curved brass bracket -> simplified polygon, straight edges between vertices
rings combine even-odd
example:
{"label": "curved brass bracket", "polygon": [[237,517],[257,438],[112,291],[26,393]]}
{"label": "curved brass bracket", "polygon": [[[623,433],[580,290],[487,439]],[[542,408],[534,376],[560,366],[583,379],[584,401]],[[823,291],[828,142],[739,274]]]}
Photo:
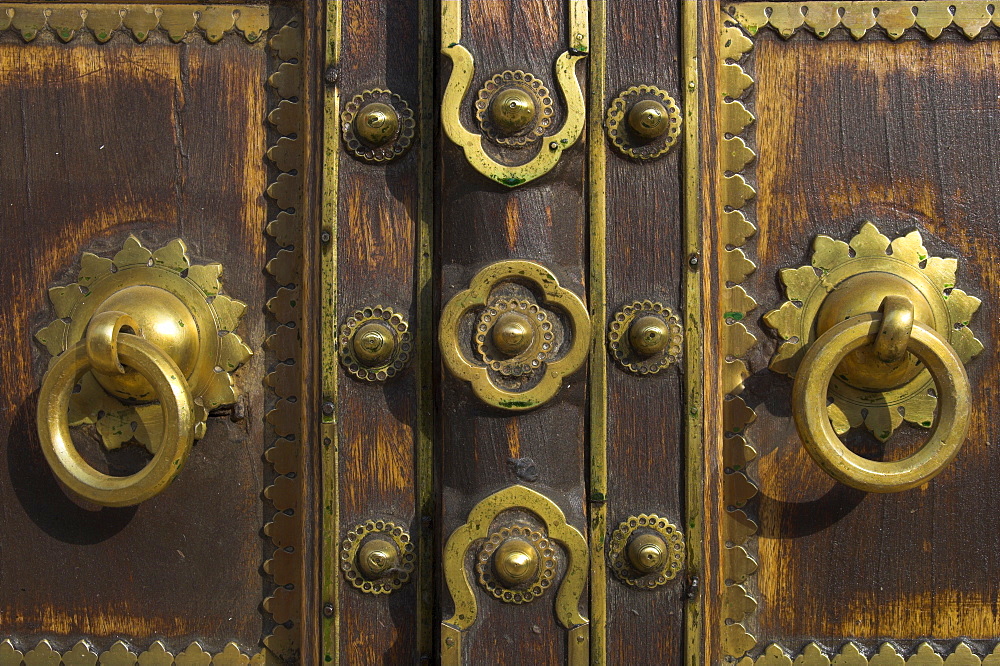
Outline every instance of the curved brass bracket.
{"label": "curved brass bracket", "polygon": [[518,485],[506,488],[480,501],[470,512],[466,523],[455,530],[447,541],[444,554],[444,571],[447,587],[454,603],[455,610],[452,616],[442,622],[441,644],[441,660],[444,665],[461,664],[461,641],[463,633],[472,627],[478,617],[478,606],[465,563],[467,553],[475,542],[490,537],[490,526],[502,512],[513,509],[522,509],[536,515],[545,525],[548,537],[562,545],[568,556],[566,571],[555,600],[555,612],[559,623],[569,631],[569,666],[581,666],[587,663],[589,652],[588,619],[580,613],[579,606],[588,575],[588,550],[586,541],[580,531],[567,523],[564,512],[547,497],[525,486]]}
{"label": "curved brass bracket", "polygon": [[555,67],[555,74],[566,104],[566,115],[562,128],[554,135],[547,137],[538,153],[528,163],[512,166],[499,163],[484,150],[481,135],[467,130],[460,121],[460,108],[471,86],[475,68],[473,55],[460,43],[463,5],[462,0],[444,0],[441,4],[441,17],[442,53],[452,60],[452,71],[443,97],[441,116],[445,133],[457,145],[462,148],[469,163],[478,171],[489,178],[508,187],[515,187],[531,181],[545,174],[555,166],[564,150],[574,144],[581,134],[585,121],[585,101],[581,85],[576,73],[576,64],[587,55],[589,48],[588,8],[586,0],[570,0],[568,10],[570,15],[569,50],[558,56]]}

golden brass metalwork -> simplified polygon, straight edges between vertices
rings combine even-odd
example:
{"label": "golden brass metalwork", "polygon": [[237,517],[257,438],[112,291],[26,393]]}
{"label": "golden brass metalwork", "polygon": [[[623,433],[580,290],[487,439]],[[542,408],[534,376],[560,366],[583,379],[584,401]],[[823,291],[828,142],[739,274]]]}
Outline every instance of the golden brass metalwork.
{"label": "golden brass metalwork", "polygon": [[634,301],[617,312],[609,325],[608,344],[613,357],[626,369],[636,374],[647,375],[655,374],[678,362],[682,350],[683,334],[679,319],[669,308],[658,302],[648,301]]}
{"label": "golden brass metalwork", "polygon": [[375,595],[392,593],[408,582],[415,567],[415,549],[408,533],[401,527],[388,520],[369,520],[353,527],[341,543],[340,554],[340,567],[346,579],[358,590]]}
{"label": "golden brass metalwork", "polygon": [[[56,358],[45,376],[39,396],[38,426],[41,446],[57,477],[76,494],[106,506],[124,506],[141,502],[162,491],[179,472],[194,439],[204,436],[209,410],[237,402],[238,396],[231,373],[253,354],[233,331],[247,306],[220,293],[221,264],[191,265],[183,242],[178,239],[151,253],[132,235],[112,260],[84,252],[78,282],[48,291],[58,318],[35,335]],[[77,453],[69,433],[69,426],[95,422],[107,449],[115,449],[134,438],[155,455],[148,467],[128,477],[113,477],[98,473]]]}
{"label": "golden brass metalwork", "polygon": [[340,357],[342,365],[354,376],[365,381],[384,381],[394,376],[405,368],[409,362],[413,346],[411,335],[408,330],[408,324],[401,314],[395,313],[391,308],[375,306],[355,311],[340,328]]}
{"label": "golden brass metalwork", "polygon": [[[590,50],[587,0],[569,0],[569,50],[557,57],[555,67],[556,79],[565,100],[565,120],[562,127],[555,133],[547,136],[535,156],[524,163],[512,166],[498,162],[484,149],[482,135],[469,131],[463,126],[460,116],[461,106],[470,88],[475,71],[473,56],[461,43],[463,4],[461,0],[441,2],[441,52],[452,61],[452,69],[441,105],[441,120],[445,133],[451,141],[463,149],[466,158],[475,169],[492,180],[508,187],[515,187],[531,181],[545,174],[554,167],[563,152],[575,143],[581,134],[585,120],[585,106],[582,88],[576,74],[576,65]],[[488,109],[477,104],[479,112]],[[530,88],[521,88],[526,92],[531,93]],[[522,145],[516,139],[512,145]],[[547,134],[544,128],[540,136]],[[529,131],[524,136],[531,136]]]}
{"label": "golden brass metalwork", "polygon": [[641,85],[628,88],[615,98],[607,109],[605,124],[611,143],[625,156],[641,160],[655,159],[667,153],[677,142],[681,134],[682,118],[678,105],[666,91],[650,85]]}
{"label": "golden brass metalwork", "polygon": [[516,148],[523,147],[537,141],[551,126],[553,113],[552,102],[549,91],[539,78],[529,73],[507,70],[490,78],[478,94],[476,104],[476,115],[480,128],[487,137],[501,145]]}
{"label": "golden brass metalwork", "polygon": [[513,356],[523,353],[531,344],[534,338],[534,333],[531,320],[522,313],[515,311],[509,311],[499,316],[491,331],[491,336],[494,344],[499,351],[508,356]]}
{"label": "golden brass metalwork", "polygon": [[41,32],[50,31],[62,42],[69,42],[82,33],[90,33],[96,42],[102,44],[111,40],[116,33],[129,32],[138,43],[145,42],[155,31],[163,31],[172,42],[182,42],[192,33],[200,34],[210,43],[219,42],[227,33],[238,32],[250,43],[258,41],[269,29],[269,12],[267,6],[207,5],[171,5],[64,3],[30,3],[0,3],[0,31],[11,29],[17,31],[25,42],[32,42]]}
{"label": "golden brass metalwork", "polygon": [[101,652],[93,648],[88,642],[79,641],[69,650],[60,654],[49,640],[43,640],[26,652],[17,649],[11,639],[0,641],[0,666],[53,666],[93,666],[98,663],[110,666],[139,664],[143,666],[169,666],[173,664],[212,664],[220,666],[263,666],[267,663],[263,653],[251,656],[245,655],[235,643],[228,643],[221,652],[214,654],[205,650],[196,642],[192,643],[184,650],[175,654],[167,650],[161,641],[156,641],[146,650],[136,655],[123,641],[115,641],[108,650]]}
{"label": "golden brass metalwork", "polygon": [[528,526],[503,527],[491,535],[478,554],[476,568],[481,585],[495,597],[505,602],[518,604],[531,602],[546,591],[552,584],[556,570],[555,549],[545,534]]}
{"label": "golden brass metalwork", "polygon": [[608,554],[611,569],[623,583],[643,589],[653,589],[675,579],[683,567],[686,553],[683,534],[677,527],[665,519],[653,514],[641,514],[629,518],[618,525],[611,535]]}
{"label": "golden brass metalwork", "polygon": [[[478,540],[489,539],[478,559],[477,568],[482,578],[488,572],[492,573],[492,567],[484,566],[483,554],[490,544],[494,544],[492,552],[508,537],[520,538],[532,543],[540,555],[539,571],[543,577],[548,570],[554,575],[555,563],[546,564],[545,549],[538,546],[544,540],[558,543],[566,556],[565,573],[556,593],[555,614],[560,623],[568,632],[568,662],[570,666],[582,666],[587,663],[589,648],[588,634],[589,622],[578,610],[587,580],[588,564],[588,547],[583,535],[574,527],[568,524],[562,510],[550,500],[534,490],[519,485],[506,488],[480,501],[470,512],[466,523],[455,530],[446,543],[444,555],[444,573],[447,587],[454,604],[454,614],[441,623],[441,662],[446,665],[462,664],[462,637],[478,620],[478,604],[465,566],[467,553]],[[492,524],[504,513],[512,510],[528,512],[544,524],[544,532],[519,526],[509,528],[509,534],[501,530],[491,535]],[[537,532],[539,539],[533,542],[531,535]]]}
{"label": "golden brass metalwork", "polygon": [[349,151],[358,158],[371,163],[384,163],[395,159],[405,153],[413,143],[416,125],[413,111],[400,96],[384,89],[376,88],[363,91],[345,105],[341,118],[343,140]]}
{"label": "golden brass metalwork", "polygon": [[[455,295],[444,308],[439,325],[439,341],[445,365],[458,378],[470,382],[476,395],[486,403],[507,410],[528,410],[545,403],[558,392],[563,378],[579,369],[586,359],[590,340],[590,319],[582,302],[574,293],[560,286],[556,278],[544,266],[528,261],[513,260],[494,263],[481,270],[472,280],[469,288]],[[522,325],[531,327],[530,342],[518,352],[527,336],[521,336]],[[505,324],[499,330],[495,330],[502,318]],[[515,314],[517,319],[503,318]]]}
{"label": "golden brass metalwork", "polygon": [[[795,377],[806,351],[830,325],[857,314],[877,311],[887,295],[903,296],[913,304],[914,318],[937,332],[953,348],[964,365],[983,349],[968,325],[981,301],[955,287],[958,260],[931,257],[917,230],[891,241],[867,221],[848,244],[825,236],[816,237],[812,265],[780,271],[789,301],[763,318],[785,340],[770,363],[773,370]],[[885,441],[904,420],[926,429],[933,425],[939,397],[931,394],[934,384],[930,374],[911,353],[890,364],[880,360],[874,347],[853,355],[835,371],[829,390],[829,417],[838,435],[863,424],[879,439]]]}
{"label": "golden brass metalwork", "polygon": [[915,666],[926,664],[947,664],[951,666],[1000,666],[1000,644],[981,658],[966,642],[959,642],[950,652],[939,653],[928,642],[920,642],[912,651],[907,660],[905,651],[899,651],[897,647],[891,643],[883,643],[877,651],[870,653],[868,657],[858,645],[852,642],[846,642],[836,652],[824,648],[816,643],[809,643],[794,660],[786,650],[777,644],[772,644],[755,660],[748,656],[737,662],[737,666],[791,666],[795,664],[803,666],[828,666],[832,663],[853,666],[875,666],[891,664],[911,664]]}

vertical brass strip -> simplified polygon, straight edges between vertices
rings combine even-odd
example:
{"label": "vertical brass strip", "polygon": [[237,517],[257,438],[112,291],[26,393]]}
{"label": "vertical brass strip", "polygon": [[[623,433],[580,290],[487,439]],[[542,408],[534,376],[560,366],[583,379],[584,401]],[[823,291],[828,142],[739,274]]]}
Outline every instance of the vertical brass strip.
{"label": "vertical brass strip", "polygon": [[590,608],[591,626],[590,663],[599,666],[606,663],[607,599],[607,578],[605,552],[607,528],[607,359],[605,342],[607,317],[606,290],[606,139],[603,126],[605,99],[606,51],[606,2],[599,0],[592,5],[590,33],[593,47],[590,58],[589,84],[590,88],[590,109],[588,125],[589,153],[589,204],[590,236],[589,297],[592,320],[593,342],[590,369],[590,487],[589,498],[590,520]]}
{"label": "vertical brass strip", "polygon": [[[339,512],[339,473],[336,413],[338,373],[339,369],[336,348],[337,246],[339,165],[340,152],[339,129],[339,88],[333,84],[325,87],[322,170],[321,281],[321,381],[323,408],[321,412],[323,516],[322,576],[323,632],[323,662],[337,666],[340,662],[340,612],[338,559],[337,555],[340,529]],[[336,71],[340,63],[342,6],[340,0],[327,0],[325,71]]]}
{"label": "vertical brass strip", "polygon": [[433,658],[435,613],[434,559],[434,462],[435,422],[433,369],[434,323],[434,179],[435,93],[434,2],[421,2],[419,6],[419,26],[418,69],[420,77],[418,99],[418,196],[416,308],[417,379],[416,388],[418,395],[416,479],[418,529],[419,533],[417,548],[418,561],[416,574],[417,598],[418,653],[430,662]]}
{"label": "vertical brass strip", "polygon": [[[681,4],[681,46],[682,52],[684,121],[685,133],[683,150],[684,170],[683,196],[685,235],[685,256],[689,258],[685,275],[685,347],[684,351],[686,404],[685,489],[685,519],[687,534],[687,557],[689,581],[700,578],[703,567],[702,547],[703,537],[702,517],[704,496],[703,405],[704,372],[703,355],[702,251],[699,129],[698,0],[684,0]],[[700,594],[689,594],[685,610],[685,662],[687,666],[697,666],[702,663],[703,654],[702,645],[703,623]]]}

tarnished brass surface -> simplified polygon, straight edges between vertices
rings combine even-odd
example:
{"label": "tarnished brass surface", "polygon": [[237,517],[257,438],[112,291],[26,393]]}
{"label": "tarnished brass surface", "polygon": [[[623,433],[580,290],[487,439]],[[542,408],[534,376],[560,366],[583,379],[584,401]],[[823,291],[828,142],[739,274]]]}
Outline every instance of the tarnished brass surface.
{"label": "tarnished brass surface", "polygon": [[374,595],[389,594],[399,589],[410,580],[416,564],[415,548],[409,534],[401,527],[392,522],[383,520],[369,520],[350,529],[341,543],[340,552],[340,567],[345,577],[357,590]]}
{"label": "tarnished brass surface", "polygon": [[879,360],[888,364],[896,363],[904,359],[907,353],[908,340],[911,334],[914,322],[914,307],[910,299],[897,295],[888,295],[884,298],[881,308],[883,317],[878,335],[872,345]]}
{"label": "tarnished brass surface", "polygon": [[605,122],[608,135],[615,147],[625,156],[641,160],[655,159],[667,153],[678,142],[682,127],[682,117],[678,105],[666,91],[654,86],[642,85],[628,88],[615,98],[607,109]]}
{"label": "tarnished brass surface", "polygon": [[518,89],[508,89],[496,95],[489,105],[490,117],[501,132],[505,134],[512,134],[525,128],[535,115],[535,103],[527,93]]}
{"label": "tarnished brass surface", "polygon": [[685,543],[682,532],[676,526],[665,519],[654,514],[642,514],[627,518],[611,533],[608,556],[612,571],[623,583],[643,589],[654,589],[674,579],[684,569],[685,553]]}
{"label": "tarnished brass surface", "polygon": [[359,379],[370,381],[384,381],[394,376],[405,368],[409,362],[413,346],[412,337],[408,329],[408,323],[401,315],[386,307],[375,306],[355,311],[340,328],[339,345],[341,362],[350,374]]}
{"label": "tarnished brass surface", "polygon": [[491,330],[491,336],[494,344],[504,355],[513,356],[522,353],[531,345],[534,335],[530,319],[519,312],[510,311],[503,314],[499,317]]}
{"label": "tarnished brass surface", "polygon": [[830,475],[845,484],[870,492],[895,492],[910,489],[927,482],[939,473],[954,459],[965,440],[972,408],[971,391],[962,360],[944,337],[932,328],[918,321],[914,323],[907,347],[923,364],[934,381],[939,402],[936,422],[924,447],[908,458],[888,462],[869,460],[850,451],[840,440],[831,423],[825,398],[827,388],[838,364],[849,353],[873,342],[879,333],[882,316],[876,312],[853,317],[833,327],[815,341],[801,361],[793,390],[793,415],[802,442],[815,461]]}
{"label": "tarnished brass surface", "polygon": [[[455,295],[443,309],[439,326],[439,341],[445,366],[460,379],[470,382],[476,395],[486,403],[502,409],[520,411],[534,408],[546,402],[554,396],[562,384],[563,377],[577,371],[586,359],[590,340],[590,319],[583,303],[574,293],[560,286],[555,277],[541,265],[527,261],[514,260],[495,263],[481,270],[472,280],[469,288]],[[493,330],[503,313],[516,312],[525,317],[520,323],[530,322],[532,330],[531,343],[518,355],[493,354]],[[468,318],[474,318],[474,346],[464,344],[464,328],[469,326]],[[505,289],[517,287],[520,291],[517,298],[502,298],[494,295]],[[554,332],[556,322],[564,332],[559,340]],[[479,310],[478,318],[472,313]]]}
{"label": "tarnished brass surface", "polygon": [[[565,515],[559,507],[545,496],[524,486],[517,485],[506,488],[483,499],[470,511],[467,522],[453,532],[445,544],[443,568],[446,584],[454,604],[454,613],[441,624],[441,664],[462,664],[462,634],[474,625],[478,618],[478,606],[466,566],[466,555],[476,541],[488,538],[498,546],[507,533],[495,540],[490,535],[490,527],[503,512],[511,510],[527,511],[539,519],[545,526],[544,538],[559,543],[567,557],[565,572],[555,599],[555,615],[562,626],[568,630],[568,666],[585,666],[590,651],[585,637],[590,623],[578,610],[587,580],[588,564],[588,549],[586,540],[576,528],[566,523]],[[510,527],[510,537],[516,528],[522,538],[532,530]],[[542,555],[541,574],[550,569],[545,564],[544,551]]]}
{"label": "tarnished brass surface", "polygon": [[736,662],[738,666],[828,666],[832,663],[841,666],[939,666],[946,664],[950,666],[1000,666],[1000,645],[993,648],[992,652],[982,654],[982,659],[966,642],[959,642],[951,651],[939,652],[927,642],[922,642],[909,653],[888,642],[882,644],[877,651],[865,652],[852,642],[846,642],[837,650],[824,648],[816,643],[809,643],[794,660],[786,650],[777,644],[772,644],[755,660],[748,656]]}
{"label": "tarnished brass surface", "polygon": [[[848,244],[823,235],[816,237],[811,265],[779,272],[790,300],[763,318],[784,340],[771,362],[770,369],[795,377],[803,356],[825,328],[852,315],[876,311],[887,295],[905,296],[914,306],[914,318],[937,332],[955,351],[964,364],[984,349],[968,326],[981,301],[956,287],[957,259],[931,257],[918,230],[891,241],[867,221]],[[933,425],[938,398],[929,391],[934,387],[931,377],[912,354],[891,365],[879,360],[873,347],[855,354],[834,373],[828,392],[833,401],[827,410],[838,435],[863,424],[879,439],[885,441],[904,420],[926,429]]]}
{"label": "tarnished brass surface", "polygon": [[383,322],[370,321],[359,327],[352,339],[352,348],[355,356],[361,364],[367,367],[375,366],[385,362],[391,357],[395,348],[395,342],[393,331]]}
{"label": "tarnished brass surface", "polygon": [[518,148],[526,146],[540,139],[551,127],[553,113],[552,100],[548,89],[538,77],[526,72],[506,70],[488,80],[478,94],[476,104],[476,118],[483,133],[491,140],[503,146]]}
{"label": "tarnished brass surface", "polygon": [[416,123],[412,109],[400,96],[384,89],[376,88],[359,93],[345,105],[341,118],[343,140],[350,152],[361,160],[372,163],[384,163],[399,157],[409,149],[414,140]]}
{"label": "tarnished brass surface", "polygon": [[441,120],[445,133],[451,141],[463,149],[466,158],[475,169],[490,179],[509,187],[514,187],[531,181],[547,173],[554,167],[563,152],[577,141],[582,131],[585,120],[585,106],[582,88],[576,73],[576,65],[590,50],[587,0],[569,0],[569,49],[557,58],[555,66],[556,79],[566,103],[564,124],[556,133],[547,136],[535,156],[523,164],[513,166],[501,164],[484,150],[482,136],[466,129],[460,119],[460,109],[471,85],[475,71],[473,55],[461,44],[463,2],[459,0],[446,0],[441,3],[441,52],[452,61],[452,69],[441,104]]}
{"label": "tarnished brass surface", "polygon": [[683,345],[683,331],[678,316],[669,308],[658,302],[648,301],[635,301],[615,313],[608,330],[608,343],[612,356],[626,369],[639,375],[650,375],[658,373],[679,361]]}
{"label": "tarnished brass surface", "polygon": [[491,535],[478,554],[476,566],[480,584],[496,598],[509,603],[527,603],[542,595],[552,584],[556,570],[555,549],[545,534],[528,526],[503,527]]}
{"label": "tarnished brass surface", "polygon": [[91,666],[132,666],[137,663],[141,666],[197,665],[202,666],[266,666],[276,663],[262,652],[249,657],[234,643],[227,644],[223,650],[213,655],[195,641],[182,651],[175,653],[167,649],[162,641],[155,641],[146,651],[135,651],[122,641],[116,641],[107,651],[97,651],[85,641],[78,641],[71,650],[61,653],[47,640],[43,640],[30,649],[26,646],[16,647],[10,638],[0,643],[0,666]]}

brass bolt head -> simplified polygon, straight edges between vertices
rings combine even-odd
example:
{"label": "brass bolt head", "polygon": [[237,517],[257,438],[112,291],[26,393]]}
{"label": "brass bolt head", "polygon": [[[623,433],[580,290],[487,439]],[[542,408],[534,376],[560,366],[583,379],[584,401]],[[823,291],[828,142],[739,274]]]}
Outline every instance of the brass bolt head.
{"label": "brass bolt head", "polygon": [[525,351],[531,344],[533,340],[533,331],[530,320],[524,315],[518,312],[506,312],[498,318],[492,329],[491,333],[493,342],[499,351],[508,356],[515,356]]}
{"label": "brass bolt head", "polygon": [[670,342],[670,330],[666,322],[661,318],[654,315],[645,315],[634,320],[629,329],[629,343],[636,353],[642,356],[650,356],[662,352]]}
{"label": "brass bolt head", "polygon": [[666,132],[669,122],[669,115],[666,109],[660,102],[653,100],[643,100],[638,102],[629,110],[627,120],[632,130],[642,137],[650,140],[658,138]]}
{"label": "brass bolt head", "polygon": [[369,580],[375,580],[385,576],[398,565],[398,551],[395,545],[386,539],[374,538],[364,543],[359,549],[357,557],[357,566],[361,573]]}
{"label": "brass bolt head", "polygon": [[395,349],[395,338],[387,325],[380,322],[368,322],[360,327],[355,333],[352,340],[354,353],[359,362],[367,367],[373,367],[386,363],[392,356]]}
{"label": "brass bolt head", "polygon": [[533,545],[523,539],[513,538],[507,540],[496,549],[493,558],[493,566],[497,577],[504,586],[512,588],[522,586],[532,581],[537,577],[539,566],[539,554]]}
{"label": "brass bolt head", "polygon": [[627,547],[627,556],[632,566],[642,574],[648,574],[661,570],[667,561],[667,551],[666,544],[660,536],[653,534],[641,534],[630,540]]}
{"label": "brass bolt head", "polygon": [[509,135],[514,134],[526,128],[535,116],[535,103],[528,93],[518,88],[509,88],[498,93],[491,102],[490,109],[490,116],[492,121],[502,133]]}
{"label": "brass bolt head", "polygon": [[399,115],[392,106],[378,102],[373,102],[364,106],[358,113],[354,122],[356,134],[363,142],[372,147],[379,147],[391,141],[396,134],[399,126]]}

